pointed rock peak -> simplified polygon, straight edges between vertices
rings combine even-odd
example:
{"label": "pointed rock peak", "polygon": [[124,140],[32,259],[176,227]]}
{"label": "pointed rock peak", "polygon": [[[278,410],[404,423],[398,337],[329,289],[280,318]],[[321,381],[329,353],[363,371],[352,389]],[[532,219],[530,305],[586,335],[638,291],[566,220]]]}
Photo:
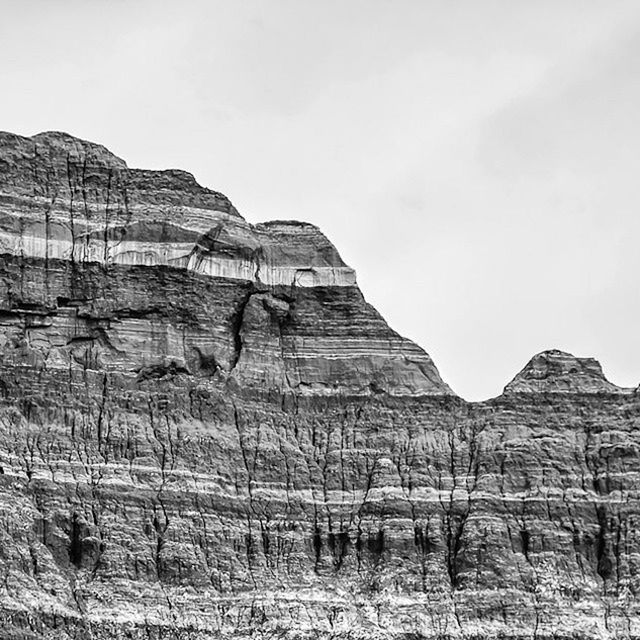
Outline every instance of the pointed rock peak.
{"label": "pointed rock peak", "polygon": [[579,358],[569,353],[558,350],[548,350],[535,355],[505,388],[504,393],[617,393],[625,390],[609,382],[604,375],[600,363],[593,358]]}

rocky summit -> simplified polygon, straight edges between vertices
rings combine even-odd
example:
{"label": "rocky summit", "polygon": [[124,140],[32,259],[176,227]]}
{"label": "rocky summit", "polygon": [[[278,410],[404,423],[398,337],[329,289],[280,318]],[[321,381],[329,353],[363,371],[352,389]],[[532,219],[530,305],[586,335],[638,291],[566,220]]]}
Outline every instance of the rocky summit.
{"label": "rocky summit", "polygon": [[244,220],[224,195],[203,187],[187,172],[134,170],[102,146],[51,131],[28,138],[0,132],[0,637],[9,640],[327,639],[346,640],[640,638],[640,392],[610,384],[596,361],[553,350],[536,355],[495,399],[475,404],[460,399],[442,380],[431,358],[418,346],[396,334],[360,294],[354,273],[315,225],[282,221],[253,225]]}

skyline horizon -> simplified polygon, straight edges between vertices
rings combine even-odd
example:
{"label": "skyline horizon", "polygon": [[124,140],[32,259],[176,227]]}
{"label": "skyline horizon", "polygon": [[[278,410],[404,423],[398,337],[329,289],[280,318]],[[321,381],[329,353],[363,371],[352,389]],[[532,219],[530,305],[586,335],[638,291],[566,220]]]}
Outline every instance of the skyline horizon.
{"label": "skyline horizon", "polygon": [[590,1],[577,8],[571,0],[460,2],[363,0],[314,2],[190,0],[179,5],[148,0],[125,4],[7,0],[0,35],[5,100],[0,105],[0,128],[26,135],[53,129],[103,144],[132,166],[161,169],[173,167],[191,172],[200,184],[225,193],[250,223],[282,218],[309,221],[323,231],[357,273],[360,290],[394,330],[426,349],[455,393],[473,401],[494,397],[533,355],[552,348],[599,360],[613,383],[630,389],[640,383],[640,293],[637,283],[640,266],[637,174],[640,167],[639,5],[631,0]]}
{"label": "skyline horizon", "polygon": [[[536,358],[543,355],[556,354],[573,358],[579,361],[594,361],[601,367],[603,379],[622,390],[632,391],[640,387],[640,382],[636,385],[627,386],[618,384],[607,375],[602,362],[596,358],[587,354],[574,354],[564,349],[559,345],[545,348],[531,355],[518,371],[505,381],[503,386],[496,394],[483,398],[467,399],[443,376],[444,381],[456,395],[470,404],[486,402],[502,395],[508,385],[516,380]],[[144,167],[130,166],[126,159],[113,151],[103,142],[79,138],[68,131],[48,130],[38,132],[31,135],[16,134],[15,132],[1,131],[0,132],[18,136],[29,139],[50,134],[62,135],[94,146],[97,145],[105,149],[108,153],[124,163],[128,169],[137,170],[148,170]],[[441,373],[437,360],[433,358],[429,348],[408,336],[401,334],[388,322],[386,317],[372,304],[393,331],[417,345],[430,356],[436,369]],[[226,193],[213,188],[209,185],[201,184],[189,170],[181,167],[168,167],[164,169],[153,169],[157,171],[180,171],[193,176],[199,186],[222,194],[233,204],[234,200]],[[316,227],[324,235],[341,256],[341,250],[324,231],[321,227],[305,220],[295,219],[284,219],[280,221],[311,225]],[[241,210],[236,209],[238,214],[251,225],[269,222],[275,222],[275,220],[263,220],[256,222],[246,220]],[[356,285],[361,292],[366,302],[370,304],[356,279]],[[357,278],[359,272],[355,269]]]}

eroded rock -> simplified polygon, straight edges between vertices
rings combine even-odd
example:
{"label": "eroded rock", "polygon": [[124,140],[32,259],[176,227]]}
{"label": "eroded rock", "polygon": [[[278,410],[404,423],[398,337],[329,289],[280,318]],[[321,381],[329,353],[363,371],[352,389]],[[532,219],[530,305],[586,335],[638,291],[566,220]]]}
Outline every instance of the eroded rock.
{"label": "eroded rock", "polygon": [[358,291],[353,273],[317,227],[298,223],[247,224],[223,195],[200,187],[188,173],[132,170],[102,147],[61,134],[42,134],[29,139],[2,133],[0,149],[0,636],[10,638],[106,639],[305,638],[393,639],[444,638],[631,638],[639,636],[640,544],[640,395],[607,382],[598,363],[553,350],[537,355],[496,399],[468,404],[451,391],[424,350],[394,333]]}

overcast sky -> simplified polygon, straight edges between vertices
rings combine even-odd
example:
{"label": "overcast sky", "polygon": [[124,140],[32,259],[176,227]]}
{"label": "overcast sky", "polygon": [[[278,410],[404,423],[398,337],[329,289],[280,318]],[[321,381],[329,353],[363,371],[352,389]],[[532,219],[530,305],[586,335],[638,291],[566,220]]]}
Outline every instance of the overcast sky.
{"label": "overcast sky", "polygon": [[62,130],[103,144],[136,168],[186,168],[203,184],[227,194],[247,220],[296,219],[317,223],[356,270],[361,290],[395,330],[419,343],[434,359],[445,380],[463,397],[474,400],[495,396],[535,353],[551,347],[598,358],[611,382],[627,387],[640,383],[640,3],[636,0],[468,0],[174,0],[0,0],[0,128],[28,136],[44,130]]}

